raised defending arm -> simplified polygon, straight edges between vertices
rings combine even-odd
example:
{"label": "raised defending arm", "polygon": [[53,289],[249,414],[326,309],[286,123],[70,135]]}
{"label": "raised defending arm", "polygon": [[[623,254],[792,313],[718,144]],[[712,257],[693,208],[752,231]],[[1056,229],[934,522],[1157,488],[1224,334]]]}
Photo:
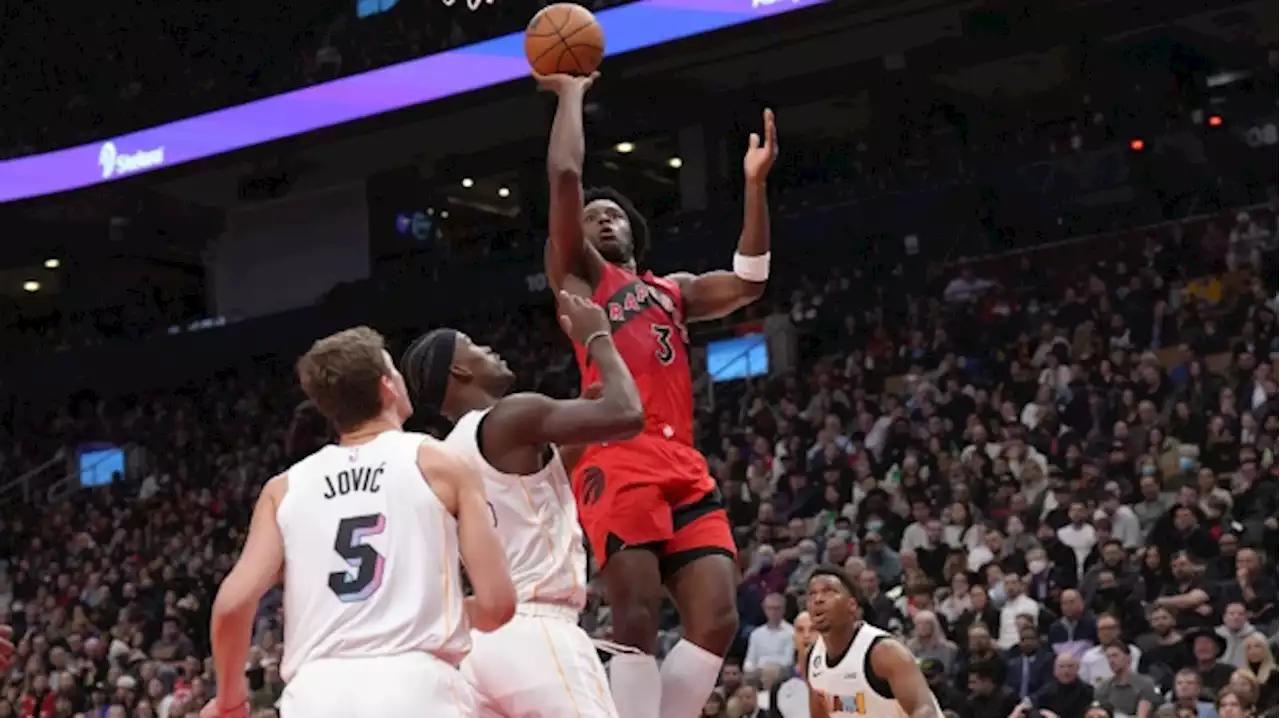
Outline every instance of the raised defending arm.
{"label": "raised defending arm", "polygon": [[776,124],[772,109],[764,111],[764,139],[754,133],[750,136],[748,149],[744,158],[745,185],[743,226],[734,260],[733,271],[718,270],[701,274],[678,273],[668,276],[680,285],[687,319],[691,321],[710,320],[723,317],[759,299],[763,294],[769,273],[770,255],[770,226],[766,190],[766,178],[778,154]]}
{"label": "raised defending arm", "polygon": [[599,74],[584,78],[563,75],[535,76],[542,88],[557,93],[558,103],[548,146],[547,165],[550,191],[549,232],[549,248],[545,255],[547,278],[553,289],[559,290],[566,276],[575,275],[594,283],[599,268],[592,263],[592,253],[587,246],[582,231],[583,192],[582,178],[585,150],[583,123],[583,96]]}
{"label": "raised defending arm", "polygon": [[598,368],[600,375],[599,398],[556,400],[540,394],[528,393],[507,396],[495,406],[484,422],[485,445],[505,447],[534,444],[586,444],[627,439],[637,434],[644,426],[643,409],[634,380],[613,343],[607,318],[601,308],[592,301],[563,291],[559,293],[560,320],[565,332],[585,347],[591,360]]}

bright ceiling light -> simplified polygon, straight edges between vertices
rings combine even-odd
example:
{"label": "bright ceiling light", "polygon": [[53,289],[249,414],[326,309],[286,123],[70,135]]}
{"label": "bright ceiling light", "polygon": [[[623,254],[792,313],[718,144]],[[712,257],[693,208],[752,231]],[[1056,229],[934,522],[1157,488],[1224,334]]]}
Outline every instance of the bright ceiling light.
{"label": "bright ceiling light", "polygon": [[464,188],[472,188],[474,185],[474,181],[470,178],[464,178],[461,183]]}
{"label": "bright ceiling light", "polygon": [[44,265],[45,269],[57,269],[60,265],[60,261],[55,258],[50,258],[45,260]]}
{"label": "bright ceiling light", "polygon": [[616,151],[621,154],[629,154],[635,150],[635,145],[631,142],[620,142],[615,147]]}
{"label": "bright ceiling light", "polygon": [[503,198],[509,197],[511,193],[507,187],[500,187],[498,190],[498,195]]}
{"label": "bright ceiling light", "polygon": [[33,280],[29,280],[23,283],[23,290],[27,292],[32,293],[39,291],[41,287],[40,283]]}
{"label": "bright ceiling light", "polygon": [[446,210],[442,210],[439,215],[441,219],[448,219],[449,217],[449,212]]}
{"label": "bright ceiling light", "polygon": [[683,163],[682,159],[678,157],[673,157],[668,160],[668,166],[674,169],[678,169],[682,167]]}

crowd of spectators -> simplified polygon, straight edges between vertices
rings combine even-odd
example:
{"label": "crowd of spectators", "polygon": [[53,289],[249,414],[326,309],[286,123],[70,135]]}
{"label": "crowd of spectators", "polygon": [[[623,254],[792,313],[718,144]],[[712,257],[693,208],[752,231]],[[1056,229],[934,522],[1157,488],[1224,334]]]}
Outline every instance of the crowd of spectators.
{"label": "crowd of spectators", "polygon": [[[944,708],[962,718],[1152,716],[1274,715],[1276,700],[1276,308],[1274,211],[1257,207],[1249,213],[1175,224],[1107,240],[1108,253],[1064,245],[1024,256],[1022,263],[978,262],[949,277],[915,276],[908,267],[878,275],[843,266],[824,279],[775,288],[776,307],[765,323],[780,370],[765,379],[716,385],[714,406],[699,402],[699,442],[720,482],[741,547],[740,636],[706,716],[770,716],[811,632],[802,613],[807,571],[821,562],[843,565],[874,608],[868,619],[900,634],[917,655]],[[299,397],[284,358],[172,392],[126,397],[81,396],[27,430],[70,441],[92,437],[136,444],[145,457],[137,471],[108,487],[80,490],[67,500],[0,514],[0,620],[15,627],[16,662],[0,691],[0,716],[189,717],[211,693],[207,625],[210,600],[233,560],[259,486],[327,433],[311,414],[294,412]],[[251,666],[255,715],[270,716],[280,691],[280,596],[270,596],[260,611]],[[537,342],[538,334],[499,325],[489,329],[528,385],[555,392],[574,383],[551,357],[566,348]],[[601,638],[609,635],[609,611],[596,591],[583,622]],[[660,655],[680,634],[673,614],[656,642]],[[20,465],[7,442],[5,476]]]}

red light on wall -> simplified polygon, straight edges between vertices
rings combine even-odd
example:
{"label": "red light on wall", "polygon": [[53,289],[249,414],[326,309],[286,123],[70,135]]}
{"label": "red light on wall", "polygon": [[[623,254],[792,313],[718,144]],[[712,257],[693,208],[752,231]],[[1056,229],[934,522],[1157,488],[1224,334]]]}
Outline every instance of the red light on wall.
{"label": "red light on wall", "polygon": [[1129,145],[1131,150],[1135,152],[1140,152],[1144,150],[1145,146],[1145,142],[1141,139],[1133,139]]}
{"label": "red light on wall", "polygon": [[1218,115],[1211,115],[1207,120],[1207,124],[1211,127],[1218,127],[1222,126],[1223,122],[1223,118]]}

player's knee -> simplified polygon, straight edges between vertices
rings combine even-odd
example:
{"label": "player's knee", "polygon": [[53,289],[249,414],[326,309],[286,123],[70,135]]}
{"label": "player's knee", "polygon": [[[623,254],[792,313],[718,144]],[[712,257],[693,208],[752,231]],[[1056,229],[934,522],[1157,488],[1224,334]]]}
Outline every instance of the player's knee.
{"label": "player's knee", "polygon": [[638,593],[619,601],[611,601],[610,606],[613,635],[613,639],[619,643],[635,647],[650,653],[659,624],[659,615],[662,597]]}
{"label": "player's knee", "polygon": [[706,606],[706,610],[698,611],[697,615],[683,621],[685,625],[684,636],[689,640],[705,650],[723,656],[728,652],[738,634],[739,628],[739,618],[735,603],[729,602],[725,605],[717,606]]}

